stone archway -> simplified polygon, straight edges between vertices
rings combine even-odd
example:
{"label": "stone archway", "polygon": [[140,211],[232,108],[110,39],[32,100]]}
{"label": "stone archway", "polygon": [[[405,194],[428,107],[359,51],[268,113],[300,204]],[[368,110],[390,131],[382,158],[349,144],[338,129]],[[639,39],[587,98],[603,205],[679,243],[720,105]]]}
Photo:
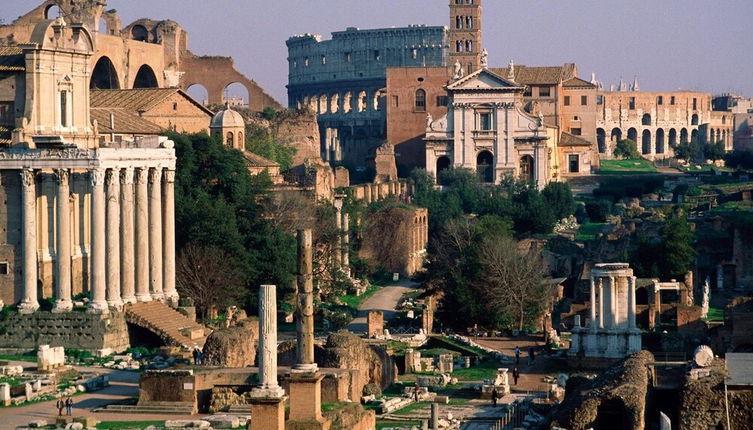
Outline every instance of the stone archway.
{"label": "stone archway", "polygon": [[665,152],[665,134],[664,129],[659,128],[661,129],[657,129],[656,133],[655,142],[656,147],[655,150],[656,154],[664,154]]}
{"label": "stone archway", "polygon": [[451,159],[447,156],[440,156],[436,162],[436,177],[437,181],[440,185],[444,185],[442,178],[442,172],[451,168]]}
{"label": "stone archway", "polygon": [[90,89],[119,89],[121,88],[118,74],[110,58],[106,56],[101,56],[93,69],[90,81]]}
{"label": "stone archway", "polygon": [[642,136],[641,144],[642,152],[643,156],[651,153],[652,142],[651,141],[651,131],[647,129],[643,131]]}
{"label": "stone archway", "polygon": [[631,428],[629,415],[622,400],[618,399],[609,399],[601,402],[597,410],[597,416],[595,420],[594,430],[630,430]]}
{"label": "stone archway", "polygon": [[597,145],[598,151],[600,154],[604,154],[607,152],[606,143],[606,134],[604,129],[602,128],[597,128],[596,134],[597,136]]}
{"label": "stone archway", "polygon": [[637,143],[638,141],[638,134],[636,129],[634,128],[629,128],[627,134],[627,138]]}
{"label": "stone archway", "polygon": [[145,64],[140,67],[135,78],[132,88],[136,89],[143,88],[158,88],[159,84],[156,76],[153,70],[150,66]]}
{"label": "stone archway", "polygon": [[484,183],[492,183],[494,180],[494,171],[493,169],[494,157],[492,153],[485,150],[478,153],[477,158],[476,166],[476,170],[479,180]]}
{"label": "stone archway", "polygon": [[686,143],[689,141],[688,138],[688,132],[686,128],[682,128],[680,131],[680,143]]}
{"label": "stone archway", "polygon": [[520,172],[519,176],[521,180],[533,183],[534,181],[535,164],[534,159],[531,155],[525,155],[520,158]]}
{"label": "stone archway", "polygon": [[676,129],[670,129],[668,135],[668,143],[671,148],[675,148],[677,145],[677,133]]}
{"label": "stone archway", "polygon": [[208,90],[201,84],[192,84],[187,87],[186,92],[195,100],[202,105],[206,105],[208,102]]}

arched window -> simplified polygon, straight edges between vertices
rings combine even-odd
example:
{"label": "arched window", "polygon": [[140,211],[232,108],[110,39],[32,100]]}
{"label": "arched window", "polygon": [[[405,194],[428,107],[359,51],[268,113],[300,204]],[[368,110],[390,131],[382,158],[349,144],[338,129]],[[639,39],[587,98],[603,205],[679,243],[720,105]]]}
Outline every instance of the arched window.
{"label": "arched window", "polygon": [[456,18],[456,28],[458,29],[462,29],[463,27],[463,21],[462,17],[458,16]]}
{"label": "arched window", "polygon": [[627,138],[637,143],[638,139],[638,137],[637,130],[634,128],[630,128],[627,133]]}
{"label": "arched window", "polygon": [[64,128],[68,127],[68,95],[67,91],[60,91],[60,125]]}
{"label": "arched window", "polygon": [[532,182],[534,181],[534,158],[530,155],[525,155],[520,158],[520,179],[525,181]]}
{"label": "arched window", "polygon": [[598,128],[596,133],[597,135],[597,142],[598,152],[602,154],[606,153],[606,139],[605,130],[602,128]]}
{"label": "arched window", "polygon": [[476,168],[478,177],[481,182],[487,183],[491,183],[494,181],[493,156],[491,152],[487,151],[481,151],[477,157],[477,164]]}
{"label": "arched window", "polygon": [[473,41],[469,41],[471,40],[467,41],[466,42],[466,51],[469,52],[474,52]]}
{"label": "arched window", "polygon": [[421,112],[427,111],[426,110],[426,94],[425,90],[421,89],[418,89],[415,94],[415,110]]}
{"label": "arched window", "polygon": [[133,85],[133,88],[137,89],[140,88],[158,88],[158,82],[155,74],[153,70],[150,66],[146,65],[142,65],[138,72]]}
{"label": "arched window", "polygon": [[698,125],[699,121],[699,119],[698,114],[693,114],[691,118],[691,125]]}
{"label": "arched window", "polygon": [[58,17],[62,16],[60,8],[56,5],[52,5],[48,6],[45,11],[45,19],[49,20],[53,20]]}
{"label": "arched window", "polygon": [[650,126],[651,124],[651,115],[649,114],[644,114],[642,118],[642,125],[646,126]]}
{"label": "arched window", "polygon": [[650,154],[652,146],[651,139],[651,131],[649,130],[644,130],[642,134],[642,154]]}
{"label": "arched window", "polygon": [[102,56],[97,62],[92,72],[90,83],[90,89],[120,89],[118,76],[113,64],[107,56]]}
{"label": "arched window", "polygon": [[463,42],[461,41],[456,41],[456,52],[463,52]]}
{"label": "arched window", "polygon": [[664,129],[659,128],[656,132],[656,143],[655,141],[656,151],[655,149],[656,154],[664,154],[665,150],[665,133]]}
{"label": "arched window", "polygon": [[232,132],[227,132],[226,137],[226,145],[230,147],[234,147],[234,136]]}
{"label": "arched window", "polygon": [[466,17],[466,28],[469,29],[473,29],[474,25],[473,21],[473,17]]}
{"label": "arched window", "polygon": [[132,27],[131,32],[132,39],[137,41],[146,42],[148,41],[148,31],[145,26],[140,25],[136,25]]}

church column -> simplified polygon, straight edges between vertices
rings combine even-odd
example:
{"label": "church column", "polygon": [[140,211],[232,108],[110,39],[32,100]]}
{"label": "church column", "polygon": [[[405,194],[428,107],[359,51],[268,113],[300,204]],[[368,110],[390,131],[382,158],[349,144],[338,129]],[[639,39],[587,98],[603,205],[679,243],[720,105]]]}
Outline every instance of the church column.
{"label": "church column", "polygon": [[135,287],[134,253],[135,251],[134,240],[134,169],[129,167],[121,170],[121,174],[120,178],[121,182],[121,228],[120,232],[121,258],[121,290],[123,303],[136,303]]}
{"label": "church column", "polygon": [[91,189],[92,194],[91,201],[91,278],[92,301],[89,305],[89,311],[95,313],[108,313],[108,308],[106,297],[105,252],[105,206],[104,173],[103,169],[95,169],[90,171]]}
{"label": "church column", "polygon": [[55,173],[58,185],[57,198],[57,225],[56,248],[57,263],[56,280],[56,300],[53,312],[68,312],[72,310],[73,306],[71,299],[71,244],[70,201],[70,170],[66,169],[57,169]]}
{"label": "church column", "polygon": [[136,172],[135,184],[136,192],[135,242],[136,243],[135,262],[135,279],[136,299],[140,302],[147,302],[152,300],[151,296],[149,292],[149,255],[148,190],[147,184],[149,168],[139,168]]}
{"label": "church column", "polygon": [[176,290],[175,271],[176,258],[175,253],[175,217],[174,196],[175,170],[166,169],[164,172],[163,183],[163,243],[164,251],[163,274],[164,290],[165,298],[175,306],[177,306],[179,297]]}
{"label": "church column", "polygon": [[162,265],[163,261],[162,244],[162,215],[161,186],[162,168],[154,168],[149,170],[149,274],[149,284],[152,298],[156,300],[164,300],[163,287],[163,280]]}
{"label": "church column", "polygon": [[122,308],[123,302],[121,297],[120,272],[120,200],[120,174],[118,169],[108,169],[106,173],[106,182],[107,186],[106,195],[106,243],[107,254],[106,258],[107,300],[109,306],[117,309]]}
{"label": "church column", "polygon": [[37,262],[36,217],[36,182],[35,172],[31,169],[22,169],[21,174],[22,197],[23,237],[23,299],[19,306],[20,313],[27,314],[36,311],[39,307],[37,292]]}

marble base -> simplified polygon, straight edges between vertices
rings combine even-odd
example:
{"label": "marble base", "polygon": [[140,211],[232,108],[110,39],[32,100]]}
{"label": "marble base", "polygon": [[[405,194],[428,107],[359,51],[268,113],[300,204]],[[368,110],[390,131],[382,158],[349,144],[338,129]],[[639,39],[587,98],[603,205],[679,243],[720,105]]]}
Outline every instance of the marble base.
{"label": "marble base", "polygon": [[86,313],[101,314],[105,314],[109,313],[109,310],[108,305],[106,301],[101,301],[103,302],[90,302]]}
{"label": "marble base", "polygon": [[285,392],[283,388],[278,386],[276,387],[272,387],[260,388],[262,387],[253,388],[249,396],[253,399],[280,399],[285,397]]}
{"label": "marble base", "polygon": [[30,314],[34,312],[39,309],[40,306],[39,303],[27,301],[23,301],[25,302],[20,303],[18,309],[19,307],[19,313],[24,314]]}
{"label": "marble base", "polygon": [[73,309],[73,302],[69,300],[57,300],[52,310],[52,313],[62,313],[71,312]]}

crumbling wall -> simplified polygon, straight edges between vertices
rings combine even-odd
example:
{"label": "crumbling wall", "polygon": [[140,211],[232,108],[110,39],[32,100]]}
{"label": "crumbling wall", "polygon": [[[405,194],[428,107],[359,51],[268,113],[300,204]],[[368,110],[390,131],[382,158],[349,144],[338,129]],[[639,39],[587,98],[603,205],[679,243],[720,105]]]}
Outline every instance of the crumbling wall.
{"label": "crumbling wall", "polygon": [[323,414],[326,419],[331,420],[332,424],[329,430],[371,430],[376,428],[375,415],[375,411],[363,409],[363,406],[357,403],[351,403],[332,411],[328,411]]}
{"label": "crumbling wall", "polygon": [[230,367],[245,367],[255,365],[257,343],[259,335],[258,320],[247,320],[235,327],[221,329],[213,331],[207,339],[204,345],[203,352],[203,364],[211,366]]}
{"label": "crumbling wall", "polygon": [[655,359],[650,352],[642,350],[624,359],[607,369],[597,377],[592,380],[576,377],[568,379],[565,399],[558,407],[553,410],[550,416],[553,425],[573,430],[585,430],[593,427],[597,419],[599,408],[603,403],[608,402],[621,405],[623,416],[632,430],[643,430],[645,423],[646,398],[649,384],[649,372],[646,365]]}

